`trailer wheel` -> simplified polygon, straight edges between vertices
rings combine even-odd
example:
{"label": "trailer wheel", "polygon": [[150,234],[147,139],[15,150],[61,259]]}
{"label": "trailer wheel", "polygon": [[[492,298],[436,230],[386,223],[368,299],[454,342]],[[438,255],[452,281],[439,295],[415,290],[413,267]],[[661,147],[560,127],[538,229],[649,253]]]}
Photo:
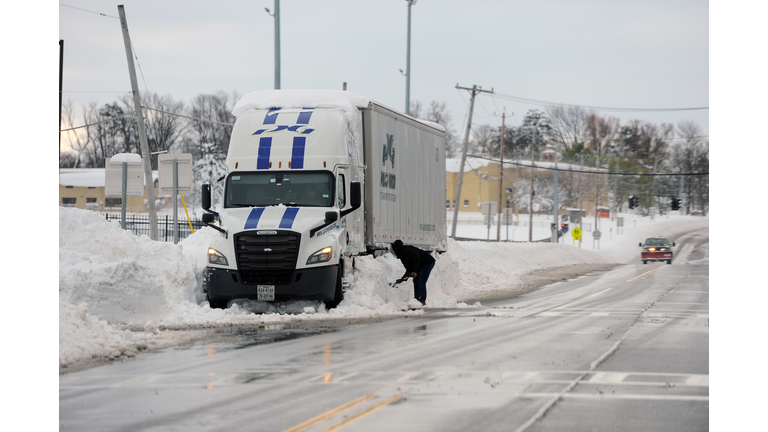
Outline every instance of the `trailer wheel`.
{"label": "trailer wheel", "polygon": [[341,259],[337,269],[337,274],[335,290],[334,299],[331,301],[326,301],[325,303],[326,309],[332,309],[336,307],[343,300],[342,281],[342,274],[344,267],[344,263]]}

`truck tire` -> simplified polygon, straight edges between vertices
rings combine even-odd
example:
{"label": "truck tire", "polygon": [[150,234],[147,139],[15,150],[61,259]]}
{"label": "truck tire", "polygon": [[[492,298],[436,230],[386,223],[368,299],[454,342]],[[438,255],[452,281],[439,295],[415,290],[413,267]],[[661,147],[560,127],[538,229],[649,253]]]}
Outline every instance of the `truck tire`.
{"label": "truck tire", "polygon": [[326,309],[332,309],[336,307],[343,300],[342,281],[342,274],[344,267],[343,259],[339,264],[337,270],[337,274],[335,290],[334,299],[331,301],[326,301],[325,303]]}
{"label": "truck tire", "polygon": [[227,300],[221,301],[217,301],[211,300],[209,295],[206,296],[206,297],[209,303],[211,309],[226,309],[228,304]]}
{"label": "truck tire", "polygon": [[671,265],[672,264],[672,260],[667,260],[667,264]]}
{"label": "truck tire", "polygon": [[647,260],[643,260],[643,264],[647,264]]}

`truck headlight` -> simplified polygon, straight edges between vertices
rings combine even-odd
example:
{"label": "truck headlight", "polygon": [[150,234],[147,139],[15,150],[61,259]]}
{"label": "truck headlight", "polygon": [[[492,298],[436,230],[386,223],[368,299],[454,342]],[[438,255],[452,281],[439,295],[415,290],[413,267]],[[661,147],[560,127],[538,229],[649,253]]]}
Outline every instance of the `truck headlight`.
{"label": "truck headlight", "polygon": [[654,247],[650,247],[648,250],[652,252],[653,251],[655,251],[655,248]]}
{"label": "truck headlight", "polygon": [[226,257],[215,249],[209,247],[208,252],[208,262],[212,264],[223,265],[228,266],[228,261]]}
{"label": "truck headlight", "polygon": [[307,261],[307,265],[320,263],[330,261],[332,254],[332,247],[326,247],[317,251],[310,256]]}

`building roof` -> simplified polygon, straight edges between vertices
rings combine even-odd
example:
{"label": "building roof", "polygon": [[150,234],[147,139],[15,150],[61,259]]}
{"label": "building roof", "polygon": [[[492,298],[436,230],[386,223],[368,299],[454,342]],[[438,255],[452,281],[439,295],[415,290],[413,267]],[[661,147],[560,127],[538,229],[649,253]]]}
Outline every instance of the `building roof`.
{"label": "building roof", "polygon": [[[467,156],[465,161],[464,172],[475,170],[482,167],[486,167],[490,164],[499,164],[498,160],[487,158],[480,158],[471,156]],[[607,169],[598,169],[591,167],[582,167],[579,165],[564,163],[558,163],[557,168],[564,170],[577,170],[586,171],[607,172]],[[458,173],[461,163],[460,158],[446,158],[446,172]],[[532,165],[530,160],[504,161],[504,168],[507,169],[518,167],[523,168],[528,168]],[[536,168],[549,168],[554,169],[556,165],[554,162],[535,161],[534,163]]]}
{"label": "building roof", "polygon": [[[64,186],[83,187],[105,187],[105,168],[76,168],[74,169],[59,169],[59,184]],[[152,173],[154,182],[158,179],[158,174],[157,170],[153,170]]]}

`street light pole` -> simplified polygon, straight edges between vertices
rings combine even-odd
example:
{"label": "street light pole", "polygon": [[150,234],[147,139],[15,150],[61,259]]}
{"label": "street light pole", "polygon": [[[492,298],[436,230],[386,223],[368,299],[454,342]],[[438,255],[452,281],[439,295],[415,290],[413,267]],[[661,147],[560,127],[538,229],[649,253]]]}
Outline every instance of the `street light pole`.
{"label": "street light pole", "polygon": [[415,4],[417,0],[406,0],[408,3],[408,17],[407,40],[407,53],[406,76],[406,102],[405,113],[410,116],[410,78],[411,74],[410,69],[410,64],[411,28],[411,6]]}
{"label": "street light pole", "polygon": [[281,88],[280,77],[280,37],[279,0],[275,0],[274,7],[274,13],[270,13],[269,8],[265,8],[266,12],[275,19],[275,87],[276,91]]}

